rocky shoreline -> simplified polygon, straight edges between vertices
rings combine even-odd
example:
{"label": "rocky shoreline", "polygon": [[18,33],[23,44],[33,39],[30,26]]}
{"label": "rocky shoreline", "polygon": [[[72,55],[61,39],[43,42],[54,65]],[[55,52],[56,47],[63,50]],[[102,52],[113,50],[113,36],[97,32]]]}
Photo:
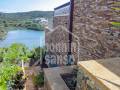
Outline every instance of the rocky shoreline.
{"label": "rocky shoreline", "polygon": [[0,32],[0,40],[3,40],[7,34],[8,33],[2,30]]}

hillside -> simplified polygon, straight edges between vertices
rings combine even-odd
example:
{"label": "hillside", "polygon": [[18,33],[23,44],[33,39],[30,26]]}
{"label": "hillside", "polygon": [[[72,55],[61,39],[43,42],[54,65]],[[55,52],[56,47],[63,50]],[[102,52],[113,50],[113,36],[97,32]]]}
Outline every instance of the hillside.
{"label": "hillside", "polygon": [[0,26],[3,27],[25,27],[30,29],[31,28],[32,29],[41,30],[43,26],[42,26],[38,23],[34,23],[33,21],[37,18],[44,18],[48,19],[48,26],[51,27],[52,27],[53,13],[53,11],[32,11],[28,12],[24,12],[12,13],[2,13],[1,11],[0,16]]}
{"label": "hillside", "polygon": [[33,19],[38,17],[42,17],[50,19],[53,17],[53,11],[29,11],[31,12],[26,12],[12,13],[0,13],[0,19],[9,20],[18,20],[21,19],[19,20]]}

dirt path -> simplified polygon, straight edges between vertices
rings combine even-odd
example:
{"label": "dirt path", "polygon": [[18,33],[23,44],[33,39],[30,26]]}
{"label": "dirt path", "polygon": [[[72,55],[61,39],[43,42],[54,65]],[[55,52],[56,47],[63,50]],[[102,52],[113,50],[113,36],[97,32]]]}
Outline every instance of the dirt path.
{"label": "dirt path", "polygon": [[[25,71],[28,78],[27,77],[25,88],[26,86],[25,90],[36,90],[36,89],[33,83],[32,77],[38,74],[40,71],[41,70],[40,67],[39,67],[31,66],[33,67],[28,67],[30,68]],[[38,90],[42,90],[44,89],[40,89]]]}

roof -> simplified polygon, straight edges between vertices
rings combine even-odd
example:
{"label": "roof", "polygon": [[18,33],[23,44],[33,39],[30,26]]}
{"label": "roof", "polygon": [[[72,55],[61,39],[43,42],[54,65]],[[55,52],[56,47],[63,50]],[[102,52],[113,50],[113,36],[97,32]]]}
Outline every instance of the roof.
{"label": "roof", "polygon": [[55,8],[54,10],[56,10],[66,6],[70,5],[70,2],[68,2],[64,4]]}

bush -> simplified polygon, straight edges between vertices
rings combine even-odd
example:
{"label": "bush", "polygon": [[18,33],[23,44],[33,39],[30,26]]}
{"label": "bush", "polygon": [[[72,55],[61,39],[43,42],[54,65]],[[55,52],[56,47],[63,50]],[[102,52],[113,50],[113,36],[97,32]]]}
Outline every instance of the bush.
{"label": "bush", "polygon": [[44,84],[44,74],[42,72],[37,75],[33,77],[33,81],[35,86],[40,87],[42,87]]}
{"label": "bush", "polygon": [[31,53],[32,53],[31,57],[29,57],[35,60],[38,60],[42,58],[45,53],[45,48],[38,47],[34,49],[33,49]]}
{"label": "bush", "polygon": [[[17,75],[17,77],[13,78],[19,71],[22,71],[23,73],[24,76],[25,75],[24,73],[24,62],[28,61],[29,59],[28,57],[30,53],[26,46],[25,45],[19,44],[15,43],[17,44],[13,44],[9,47],[5,49],[3,48],[0,49],[0,55],[1,53],[0,58],[1,63],[0,61],[0,68],[1,66],[0,71],[0,90],[9,90],[7,89],[9,84],[10,86],[12,82],[13,87],[14,87],[18,88],[17,87],[19,84],[19,82],[22,77],[19,77],[23,75],[20,74],[21,75]],[[23,67],[20,67],[20,63],[23,63],[22,66]],[[22,80],[21,83],[24,83]],[[15,81],[15,82],[12,81],[16,80]],[[19,87],[22,88],[22,86]],[[13,84],[15,83],[16,85]]]}
{"label": "bush", "polygon": [[23,73],[21,72],[17,73],[12,79],[11,81],[10,79],[10,85],[11,83],[10,87],[14,90],[21,90],[25,87],[24,86],[26,80],[21,77],[23,77]]}

